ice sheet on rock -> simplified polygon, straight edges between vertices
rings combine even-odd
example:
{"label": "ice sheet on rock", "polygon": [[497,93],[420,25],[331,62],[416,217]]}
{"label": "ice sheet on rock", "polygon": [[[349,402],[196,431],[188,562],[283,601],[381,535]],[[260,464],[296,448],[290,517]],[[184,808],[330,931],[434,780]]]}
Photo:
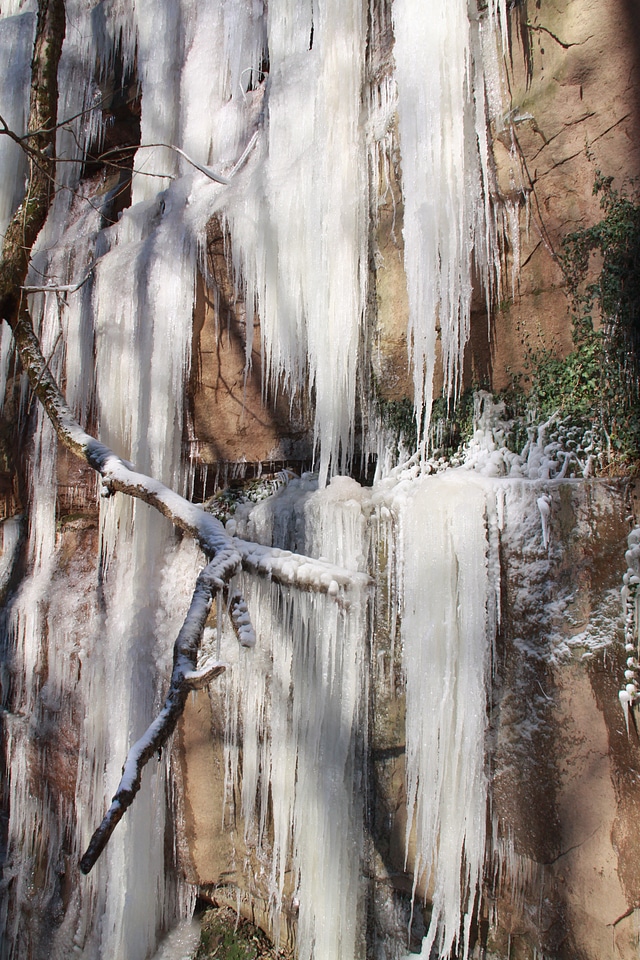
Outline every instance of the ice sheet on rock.
{"label": "ice sheet on rock", "polygon": [[180,924],[164,938],[157,951],[150,960],[192,960],[199,946],[201,934],[200,924],[194,920],[187,920]]}
{"label": "ice sheet on rock", "polygon": [[[302,960],[354,960],[362,905],[361,862],[363,851],[363,812],[359,781],[366,725],[366,593],[354,577],[348,609],[331,596],[284,590],[276,585],[243,576],[242,590],[253,613],[258,640],[254,652],[238,651],[237,643],[227,643],[222,654],[233,664],[227,675],[227,714],[226,751],[227,785],[239,791],[247,836],[259,852],[268,847],[267,812],[271,808],[273,824],[269,888],[270,906],[277,933],[283,908],[291,911],[294,900],[298,910],[297,953]],[[286,499],[293,528],[287,536],[281,516],[277,527],[286,546],[292,534],[301,538],[304,521],[304,550],[353,572],[363,569],[364,517],[359,499],[364,493],[355,482],[346,479],[321,492],[313,492],[298,484],[299,510],[291,509],[296,490],[295,481],[277,495],[253,507],[261,514],[270,509],[277,515]],[[242,754],[242,778],[239,784],[239,750]]]}
{"label": "ice sheet on rock", "polygon": [[[182,105],[179,120],[181,126],[180,143],[189,155],[201,163],[223,168],[233,164],[246,144],[248,127],[255,119],[255,104],[261,102],[263,85],[262,69],[266,54],[266,24],[262,0],[239,4],[233,0],[215,3],[210,0],[190,9],[185,28],[186,33],[184,47],[186,55],[181,77]],[[215,56],[212,61],[212,47],[215,43]]]}
{"label": "ice sheet on rock", "polygon": [[0,523],[0,595],[4,595],[7,588],[18,553],[22,533],[23,520],[21,516],[7,518]]}

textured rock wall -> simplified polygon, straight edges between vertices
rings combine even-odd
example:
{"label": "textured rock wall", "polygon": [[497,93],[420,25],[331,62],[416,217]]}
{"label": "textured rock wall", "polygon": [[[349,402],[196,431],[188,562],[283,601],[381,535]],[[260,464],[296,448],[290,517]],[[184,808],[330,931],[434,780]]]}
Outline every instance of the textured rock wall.
{"label": "textured rock wall", "polygon": [[628,738],[617,697],[624,664],[619,594],[630,505],[625,487],[594,482],[562,485],[552,492],[552,521],[549,549],[545,551],[527,528],[509,535],[509,501],[505,528],[503,618],[497,649],[497,666],[492,713],[492,813],[498,844],[511,867],[493,888],[496,928],[487,935],[487,946],[495,956],[535,956],[605,960],[637,956],[637,918],[633,914],[640,892],[634,824],[628,797],[639,799],[637,781],[639,759],[636,737]]}
{"label": "textured rock wall", "polygon": [[562,274],[555,259],[564,235],[602,219],[598,200],[592,193],[596,170],[614,178],[617,189],[640,174],[640,9],[634,0],[524,0],[511,8],[511,58],[508,66],[510,101],[504,129],[494,131],[494,151],[498,192],[518,216],[520,272],[514,277],[509,276],[512,256],[505,272],[501,302],[492,323],[491,346],[487,349],[485,316],[476,315],[469,355],[469,374],[500,389],[509,385],[510,371],[521,369],[523,340],[528,337],[531,346],[555,346],[561,354],[571,349],[571,330]]}

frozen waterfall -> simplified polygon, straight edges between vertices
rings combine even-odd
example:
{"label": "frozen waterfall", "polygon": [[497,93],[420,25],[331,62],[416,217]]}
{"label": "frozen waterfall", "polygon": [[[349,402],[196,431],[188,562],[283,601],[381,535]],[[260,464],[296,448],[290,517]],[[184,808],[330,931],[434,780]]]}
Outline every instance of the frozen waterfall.
{"label": "frozen waterfall", "polygon": [[[360,576],[346,600],[337,590],[321,597],[241,576],[260,640],[255,651],[240,649],[226,634],[220,641],[229,669],[216,694],[226,715],[226,792],[243,819],[244,841],[262,867],[273,931],[295,914],[299,960],[355,960],[365,954],[368,836],[367,761],[373,621],[382,608],[375,596],[384,582],[390,641],[401,651],[406,700],[407,858],[417,904],[428,895],[434,906],[422,956],[466,954],[485,858],[488,789],[485,762],[488,676],[498,608],[496,491],[471,476],[427,477],[423,460],[367,489],[348,479],[361,422],[367,423],[371,226],[380,172],[400,144],[405,255],[410,311],[407,337],[414,377],[417,433],[426,438],[439,340],[448,394],[457,394],[469,328],[473,275],[488,299],[500,280],[487,128],[500,100],[498,60],[507,4],[404,0],[366,4],[360,0],[66,0],[67,29],[59,76],[60,159],[58,192],[31,259],[29,305],[48,365],[80,422],[127,460],[184,494],[190,465],[181,457],[198,277],[209,283],[205,234],[213,216],[223,223],[237,296],[247,302],[246,365],[250,367],[255,311],[266,397],[310,404],[317,481],[305,477],[235,520],[238,534],[331,561]],[[27,535],[20,549],[15,520],[2,523],[2,571],[13,592],[2,614],[2,697],[8,819],[0,904],[1,956],[10,960],[80,957],[86,960],[149,960],[166,932],[192,913],[196,890],[181,877],[172,817],[174,802],[170,757],[149,764],[139,796],[91,876],[79,877],[77,861],[117,784],[128,747],[141,735],[160,704],[173,641],[201,558],[147,505],[116,495],[91,512],[96,485],[88,470],[72,467],[16,368],[6,324],[0,340],[0,383],[12,391],[16,423],[28,438]],[[0,1],[0,113],[12,131],[25,132],[36,0]],[[106,102],[126,102],[140,129],[128,146],[132,174],[84,161],[109,139]],[[18,145],[0,136],[0,220],[3,230],[23,196],[27,164]],[[395,35],[394,66],[383,78],[370,76],[366,50],[386,16]],[[394,960],[406,951],[405,932],[385,953]],[[375,448],[375,437],[358,437],[362,452]],[[56,501],[65,486],[65,517]],[[389,134],[398,115],[398,142]]]}

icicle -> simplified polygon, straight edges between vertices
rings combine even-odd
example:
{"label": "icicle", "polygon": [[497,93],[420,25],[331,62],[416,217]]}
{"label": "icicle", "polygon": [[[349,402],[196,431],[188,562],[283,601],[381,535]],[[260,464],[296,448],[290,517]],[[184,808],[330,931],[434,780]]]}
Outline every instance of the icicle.
{"label": "icicle", "polygon": [[549,544],[550,523],[551,503],[550,495],[544,494],[537,498],[537,506],[540,514],[543,545],[546,549]]}
{"label": "icicle", "polygon": [[0,414],[2,413],[6,397],[6,390],[13,343],[13,339],[11,331],[7,323],[4,320],[0,322]]}
{"label": "icicle", "polygon": [[16,562],[21,536],[22,517],[13,517],[0,521],[0,597],[4,597],[7,589],[15,561]]}
{"label": "icicle", "polygon": [[[446,396],[455,396],[459,388],[463,353],[469,334],[473,268],[489,293],[496,269],[494,236],[495,232],[489,197],[489,168],[481,44],[477,24],[470,22],[466,0],[440,1],[394,0],[393,11],[399,125],[403,176],[405,265],[408,286],[410,359],[413,365],[416,414],[427,442],[432,401],[437,339],[441,339]],[[491,5],[502,12],[503,3]]]}
{"label": "icicle", "polygon": [[325,484],[331,462],[333,473],[346,468],[351,457],[357,359],[365,302],[367,267],[367,212],[366,169],[361,108],[365,30],[363,5],[358,2],[278,0],[268,5],[269,78],[264,140],[253,164],[241,179],[235,200],[226,205],[236,271],[244,277],[248,304],[256,304],[260,316],[262,344],[269,384],[275,393],[282,384],[294,394],[315,395],[315,437],[319,455],[320,484]]}

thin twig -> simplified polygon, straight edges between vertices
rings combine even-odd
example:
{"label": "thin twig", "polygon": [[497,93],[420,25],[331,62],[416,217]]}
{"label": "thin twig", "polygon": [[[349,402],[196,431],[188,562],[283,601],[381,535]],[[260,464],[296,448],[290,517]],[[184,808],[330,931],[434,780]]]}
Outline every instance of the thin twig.
{"label": "thin twig", "polygon": [[87,281],[93,272],[95,265],[92,265],[87,273],[82,280],[75,284],[58,285],[46,284],[39,286],[24,285],[20,288],[27,293],[49,293],[53,292],[60,293],[73,293],[78,291]]}

